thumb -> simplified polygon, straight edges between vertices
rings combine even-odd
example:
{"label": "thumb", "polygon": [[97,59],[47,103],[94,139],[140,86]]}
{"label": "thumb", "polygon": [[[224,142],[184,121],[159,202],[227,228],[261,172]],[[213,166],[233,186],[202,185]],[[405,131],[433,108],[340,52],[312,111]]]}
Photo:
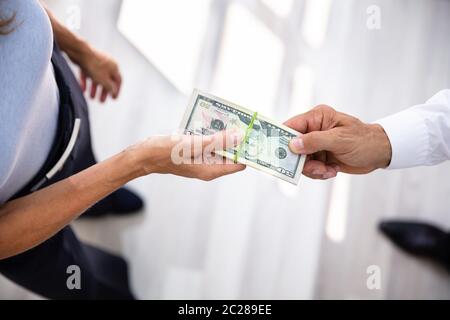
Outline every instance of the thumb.
{"label": "thumb", "polygon": [[297,137],[292,139],[289,144],[289,147],[292,152],[298,154],[312,154],[321,151],[327,151],[334,152],[336,145],[337,136],[335,129],[324,131],[313,131],[309,133],[301,135]]}

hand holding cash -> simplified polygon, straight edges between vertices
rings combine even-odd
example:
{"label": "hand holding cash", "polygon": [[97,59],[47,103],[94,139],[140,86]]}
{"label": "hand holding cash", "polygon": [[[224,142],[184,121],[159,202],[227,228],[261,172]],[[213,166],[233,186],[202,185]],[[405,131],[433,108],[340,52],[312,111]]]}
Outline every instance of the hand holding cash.
{"label": "hand holding cash", "polygon": [[243,140],[238,146],[220,151],[216,151],[216,153],[235,162],[247,165],[294,184],[298,183],[307,156],[292,153],[289,148],[289,142],[300,134],[299,133],[283,125],[276,123],[257,113],[209,94],[194,90],[188,107],[181,123],[181,128],[185,134],[192,135],[210,136],[222,131],[227,131],[231,130],[241,132],[243,136]]}
{"label": "hand holding cash", "polygon": [[307,112],[296,116],[288,120],[285,124],[301,132],[301,136],[290,141],[290,149],[296,153],[309,155],[303,170],[303,174],[313,179],[327,179],[335,177],[338,172],[353,174],[364,174],[380,168],[386,168],[391,161],[392,151],[389,138],[381,125],[372,123],[365,123],[354,117],[335,110],[327,105],[319,105]]}

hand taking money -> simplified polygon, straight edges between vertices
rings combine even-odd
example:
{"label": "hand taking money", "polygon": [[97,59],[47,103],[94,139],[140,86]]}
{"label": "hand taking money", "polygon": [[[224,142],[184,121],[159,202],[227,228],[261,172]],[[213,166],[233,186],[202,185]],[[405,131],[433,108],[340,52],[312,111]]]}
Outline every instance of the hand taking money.
{"label": "hand taking money", "polygon": [[248,165],[294,184],[298,183],[306,157],[294,153],[289,150],[289,141],[300,133],[280,124],[277,124],[263,116],[237,105],[214,96],[194,90],[191,100],[182,122],[181,127],[185,134],[200,135],[211,135],[224,130],[231,130],[243,132],[244,137],[243,141],[239,146],[221,151],[217,153],[236,162]]}

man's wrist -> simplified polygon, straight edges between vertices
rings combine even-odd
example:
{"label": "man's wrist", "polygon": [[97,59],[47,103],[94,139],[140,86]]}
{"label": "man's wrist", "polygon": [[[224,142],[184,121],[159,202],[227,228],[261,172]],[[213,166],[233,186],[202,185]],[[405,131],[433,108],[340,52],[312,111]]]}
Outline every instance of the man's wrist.
{"label": "man's wrist", "polygon": [[392,147],[389,139],[384,129],[381,125],[377,124],[369,124],[372,134],[373,144],[376,149],[374,151],[377,156],[374,165],[377,169],[386,168],[388,167],[391,161],[392,157]]}

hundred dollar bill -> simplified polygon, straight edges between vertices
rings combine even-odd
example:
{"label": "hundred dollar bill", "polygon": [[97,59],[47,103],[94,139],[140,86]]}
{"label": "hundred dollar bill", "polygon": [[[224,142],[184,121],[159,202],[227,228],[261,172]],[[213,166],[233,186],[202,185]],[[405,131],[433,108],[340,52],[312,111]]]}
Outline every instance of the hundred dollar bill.
{"label": "hundred dollar bill", "polygon": [[218,153],[227,158],[257,169],[294,184],[298,184],[306,157],[292,153],[288,147],[289,141],[300,134],[299,133],[283,125],[276,123],[261,115],[222,99],[195,89],[193,93],[181,124],[181,129],[185,134],[198,135],[211,135],[224,130],[239,130],[245,132],[245,138],[239,146]]}

